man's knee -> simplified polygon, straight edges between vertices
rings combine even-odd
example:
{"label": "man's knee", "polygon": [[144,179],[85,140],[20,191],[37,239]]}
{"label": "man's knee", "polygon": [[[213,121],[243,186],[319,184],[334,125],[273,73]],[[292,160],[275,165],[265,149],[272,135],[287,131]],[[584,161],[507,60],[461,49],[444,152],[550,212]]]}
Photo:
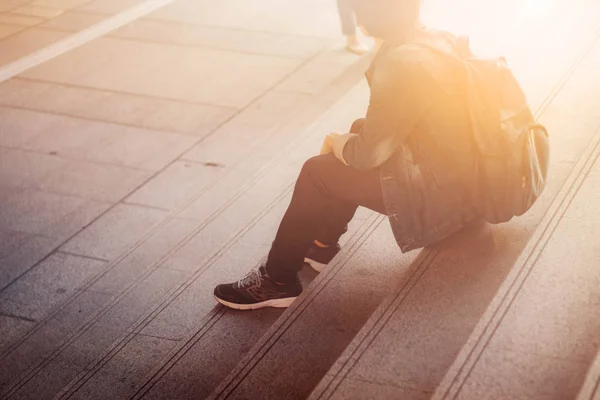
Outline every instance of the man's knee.
{"label": "man's knee", "polygon": [[332,153],[329,154],[321,155],[310,158],[304,164],[300,173],[299,179],[305,182],[307,180],[317,185],[323,185],[327,186],[332,179],[337,179],[344,176],[345,172],[345,169],[349,168],[335,157]]}
{"label": "man's knee", "polygon": [[311,173],[323,171],[329,169],[332,164],[337,160],[333,154],[326,154],[324,155],[320,155],[309,158],[308,160],[304,162],[301,173],[305,174],[307,173]]}

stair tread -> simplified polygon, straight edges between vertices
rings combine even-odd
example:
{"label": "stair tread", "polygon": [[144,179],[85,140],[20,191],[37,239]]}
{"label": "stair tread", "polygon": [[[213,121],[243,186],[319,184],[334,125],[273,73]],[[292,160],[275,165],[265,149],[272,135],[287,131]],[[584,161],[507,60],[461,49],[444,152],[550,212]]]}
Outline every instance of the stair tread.
{"label": "stair tread", "polygon": [[[197,208],[193,215],[185,215],[185,204],[172,211],[168,219],[108,264],[108,268],[82,288],[77,294],[57,306],[24,337],[3,353],[2,374],[3,395],[25,396],[39,384],[47,387],[44,397],[55,395],[64,397],[109,394],[120,397],[134,394],[137,386],[145,383],[146,375],[192,330],[217,306],[211,294],[215,282],[237,279],[264,256],[283,211],[301,162],[319,149],[325,131],[342,129],[364,110],[364,97],[336,110],[336,103],[360,78],[368,59],[363,59],[352,66],[314,100],[307,108],[299,109],[292,120],[262,134],[263,145],[252,149],[241,162],[217,175],[213,185],[195,196],[200,200],[189,205]],[[133,351],[137,354],[139,370],[124,379],[114,374],[115,362]],[[131,296],[147,288],[157,292],[132,304]],[[173,310],[177,319],[166,318],[158,328],[151,324]],[[156,343],[157,350],[145,353],[134,349]],[[203,202],[211,211],[198,214],[198,203]],[[95,391],[87,392],[86,385],[95,385]],[[165,333],[165,323],[172,323],[171,330]],[[357,90],[364,93],[364,83]],[[159,245],[163,250],[154,251]]]}
{"label": "stair tread", "polygon": [[[543,217],[553,199],[597,128],[597,111],[579,117],[570,137],[562,134],[565,119],[570,122],[572,108],[554,107],[574,99],[591,99],[600,86],[598,80],[589,81],[588,71],[598,69],[600,58],[598,46],[573,73],[568,68],[586,47],[593,32],[581,30],[581,46],[566,59],[555,65],[544,75],[545,85],[530,84],[528,92],[535,91],[533,109],[553,111],[542,115],[541,122],[557,135],[552,138],[553,158],[560,161],[552,166],[551,179],[544,195],[528,214],[508,224],[466,231],[424,251],[407,254],[411,259],[399,257],[388,232],[383,227],[374,230],[366,241],[344,265],[344,276],[355,274],[344,287],[360,298],[363,293],[356,283],[361,262],[380,266],[376,273],[394,284],[393,293],[387,297],[383,294],[377,301],[383,301],[361,331],[354,331],[353,318],[362,317],[361,311],[346,307],[335,307],[348,293],[330,293],[340,289],[334,284],[328,285],[324,291],[311,291],[303,301],[299,299],[264,336],[213,394],[210,398],[252,398],[260,394],[261,398],[307,398],[320,376],[325,376],[312,397],[360,398],[362,392],[351,393],[347,388],[359,383],[371,385],[374,392],[380,390],[384,399],[402,392],[406,398],[422,398],[431,396],[475,326]],[[530,78],[548,61],[536,54],[520,61],[518,74]],[[333,335],[335,328],[353,330],[351,335]],[[326,270],[312,285],[318,287],[330,272]],[[336,312],[324,313],[320,309],[330,309]],[[340,347],[348,349],[340,355]],[[552,51],[547,51],[546,57],[552,56]],[[371,247],[375,243],[388,245]],[[357,333],[355,340],[347,341]],[[344,319],[351,322],[346,326]]]}

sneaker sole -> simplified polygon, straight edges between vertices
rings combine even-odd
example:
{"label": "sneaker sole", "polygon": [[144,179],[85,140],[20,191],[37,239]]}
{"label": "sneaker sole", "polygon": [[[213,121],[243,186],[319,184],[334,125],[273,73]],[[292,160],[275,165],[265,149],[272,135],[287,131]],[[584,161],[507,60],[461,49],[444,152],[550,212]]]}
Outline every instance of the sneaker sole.
{"label": "sneaker sole", "polygon": [[268,307],[277,308],[286,308],[290,306],[297,297],[284,298],[267,300],[262,302],[251,304],[240,304],[229,302],[214,296],[217,302],[229,308],[240,310],[250,310],[264,308]]}
{"label": "sneaker sole", "polygon": [[308,264],[311,268],[320,273],[321,272],[326,268],[327,264],[323,264],[315,261],[309,258],[305,258],[304,261],[304,262]]}

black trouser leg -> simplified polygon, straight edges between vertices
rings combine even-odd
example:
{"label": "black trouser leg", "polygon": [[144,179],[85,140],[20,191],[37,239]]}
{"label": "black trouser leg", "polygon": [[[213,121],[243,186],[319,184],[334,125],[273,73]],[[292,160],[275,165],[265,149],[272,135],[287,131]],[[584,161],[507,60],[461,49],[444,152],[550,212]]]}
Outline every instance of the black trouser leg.
{"label": "black trouser leg", "polygon": [[269,274],[274,280],[284,283],[296,279],[297,272],[302,268],[305,255],[313,240],[317,239],[326,243],[336,243],[340,236],[344,233],[358,206],[363,206],[384,214],[385,209],[378,170],[363,172],[343,164],[332,155],[328,154],[311,158],[305,163],[297,180],[291,202],[282,220],[268,257],[266,267]]}
{"label": "black trouser leg", "polygon": [[[332,208],[328,210],[328,214],[333,222],[328,223],[328,221],[322,224],[314,239],[325,245],[335,245],[343,234],[347,232],[347,224],[343,229],[343,230],[336,226],[335,221],[342,219],[349,214],[349,210],[345,210],[343,206],[341,209],[335,203]],[[365,119],[361,118],[354,121],[350,129],[350,133],[360,133],[363,127]],[[349,222],[357,208],[356,206],[352,212],[352,216],[348,218]],[[338,219],[335,215],[341,213]]]}

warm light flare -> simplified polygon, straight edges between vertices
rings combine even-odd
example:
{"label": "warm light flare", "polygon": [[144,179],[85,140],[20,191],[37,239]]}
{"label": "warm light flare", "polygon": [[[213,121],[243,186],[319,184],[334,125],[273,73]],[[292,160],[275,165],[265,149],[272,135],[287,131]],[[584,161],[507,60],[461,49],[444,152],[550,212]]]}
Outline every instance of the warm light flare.
{"label": "warm light flare", "polygon": [[504,54],[516,43],[522,43],[524,38],[537,35],[539,32],[547,30],[547,24],[553,20],[557,11],[556,0],[507,0],[503,1],[491,0],[456,0],[451,7],[441,7],[439,1],[430,0],[424,2],[422,12],[422,20],[429,28],[447,30],[460,35],[470,36],[473,49],[479,55],[491,55]]}
{"label": "warm light flare", "polygon": [[523,12],[528,16],[533,19],[545,18],[549,16],[553,5],[553,0],[525,0],[523,7]]}

